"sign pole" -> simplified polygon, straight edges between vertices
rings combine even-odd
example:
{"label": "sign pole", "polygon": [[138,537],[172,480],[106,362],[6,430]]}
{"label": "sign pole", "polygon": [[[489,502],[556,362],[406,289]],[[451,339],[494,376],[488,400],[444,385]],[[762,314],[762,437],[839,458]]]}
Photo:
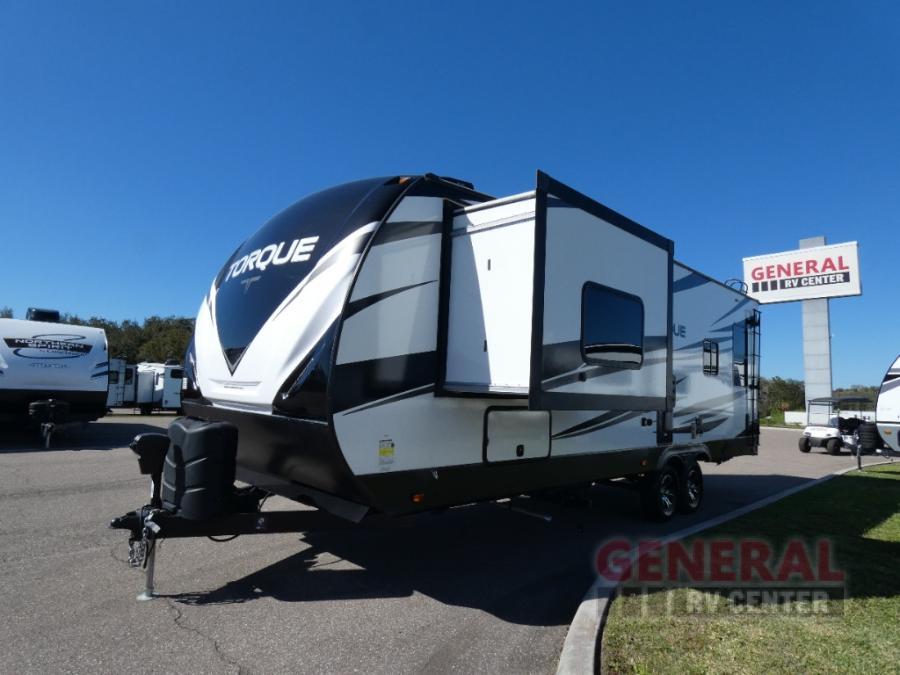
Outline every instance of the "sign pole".
{"label": "sign pole", "polygon": [[[806,407],[808,416],[808,400],[815,398],[832,396],[831,343],[829,303],[828,298],[802,300],[803,351],[804,363],[804,376]],[[825,236],[819,236],[799,240],[799,249],[811,248],[826,245]]]}

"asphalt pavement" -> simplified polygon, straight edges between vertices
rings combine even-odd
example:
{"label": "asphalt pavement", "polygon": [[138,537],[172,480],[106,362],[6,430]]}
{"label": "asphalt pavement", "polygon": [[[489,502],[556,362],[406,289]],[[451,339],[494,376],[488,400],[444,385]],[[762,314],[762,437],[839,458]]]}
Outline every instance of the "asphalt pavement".
{"label": "asphalt pavement", "polygon": [[[608,486],[592,490],[589,503],[539,499],[519,500],[518,506],[552,520],[489,504],[452,509],[439,515],[425,514],[359,530],[240,537],[229,544],[200,539],[170,540],[160,544],[157,560],[157,600],[136,602],[144,576],[127,565],[127,534],[107,529],[109,520],[147,502],[149,488],[127,444],[135,434],[164,427],[172,418],[117,414],[57,439],[49,451],[28,434],[0,438],[0,665],[4,673],[116,672],[265,673],[554,672],[568,625],[593,577],[592,556],[600,540],[617,535],[637,536],[676,530],[855,463],[850,455],[800,454],[795,446],[799,431],[763,429],[761,455],[704,467],[706,495],[698,514],[677,517],[666,527],[641,521],[637,493]],[[294,503],[278,498],[267,501],[266,510],[296,508]]]}

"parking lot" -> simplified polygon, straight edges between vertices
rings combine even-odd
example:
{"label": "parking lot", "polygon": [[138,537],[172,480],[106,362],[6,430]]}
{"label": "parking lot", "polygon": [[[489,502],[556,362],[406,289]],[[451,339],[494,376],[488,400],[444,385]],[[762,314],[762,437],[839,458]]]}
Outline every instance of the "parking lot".
{"label": "parking lot", "polygon": [[[146,502],[149,488],[126,444],[135,434],[165,426],[171,417],[115,415],[59,439],[52,450],[43,450],[34,436],[0,438],[0,599],[5,609],[0,620],[0,658],[5,672],[473,672],[554,672],[569,622],[592,579],[591,558],[598,541],[616,534],[634,535],[681,528],[855,463],[850,455],[800,454],[796,448],[797,431],[764,429],[760,456],[736,459],[720,466],[706,465],[706,498],[698,515],[677,518],[667,527],[651,526],[640,519],[637,494],[607,486],[595,489],[590,506],[529,499],[527,509],[552,518],[551,522],[490,504],[458,508],[439,515],[426,514],[360,530],[242,537],[227,544],[201,539],[164,541],[157,557],[157,601],[135,602],[143,574],[127,566],[127,534],[107,529],[107,521]],[[294,508],[287,500],[271,499],[265,509]]]}

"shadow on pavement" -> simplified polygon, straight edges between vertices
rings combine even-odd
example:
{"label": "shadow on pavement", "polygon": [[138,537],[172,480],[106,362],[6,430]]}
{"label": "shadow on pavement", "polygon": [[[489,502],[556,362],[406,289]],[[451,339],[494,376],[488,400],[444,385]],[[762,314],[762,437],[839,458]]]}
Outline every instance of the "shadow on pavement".
{"label": "shadow on pavement", "polygon": [[7,430],[0,437],[0,454],[31,452],[47,452],[67,450],[110,450],[128,445],[136,435],[149,432],[165,432],[162,427],[136,422],[124,422],[108,423],[93,422],[85,424],[75,424],[53,435],[50,449],[45,449],[41,438],[40,431],[36,429],[18,430]]}
{"label": "shadow on pavement", "polygon": [[[708,475],[704,504],[694,516],[680,516],[664,526],[641,520],[638,493],[601,485],[590,490],[590,507],[581,498],[579,507],[537,498],[524,500],[530,511],[553,516],[550,523],[491,504],[464,507],[437,514],[423,514],[357,530],[308,532],[301,537],[310,548],[214,590],[202,593],[186,593],[167,596],[178,602],[193,605],[245,603],[265,596],[286,602],[406,597],[418,592],[446,604],[476,608],[512,623],[540,626],[567,624],[594,578],[593,557],[603,539],[623,535],[630,538],[658,536],[690,526],[810,480],[802,477],[783,475]],[[337,563],[319,564],[318,555],[326,553],[353,564],[353,569],[340,568]]]}

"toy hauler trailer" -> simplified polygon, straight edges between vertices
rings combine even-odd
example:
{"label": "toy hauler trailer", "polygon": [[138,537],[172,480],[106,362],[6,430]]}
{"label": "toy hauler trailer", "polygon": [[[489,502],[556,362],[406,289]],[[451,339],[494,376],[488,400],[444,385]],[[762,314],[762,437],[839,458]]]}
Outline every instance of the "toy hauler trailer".
{"label": "toy hauler trailer", "polygon": [[40,428],[48,446],[52,435],[59,427],[69,423],[93,421],[105,415],[108,376],[107,338],[103,329],[59,323],[59,313],[51,310],[37,310],[30,308],[27,315],[41,320],[0,319],[0,420],[4,426]]}
{"label": "toy hauler trailer", "polygon": [[308,503],[355,523],[372,514],[397,515],[626,476],[639,478],[646,515],[662,520],[698,509],[703,492],[699,460],[718,462],[758,452],[759,314],[755,300],[675,261],[673,242],[539,172],[535,190],[497,200],[478,192],[468,184],[431,175],[358,181],[311,195],[278,214],[239,247],[218,273],[201,305],[185,364],[184,410],[188,417],[173,422],[166,436],[144,436],[133,445],[158,489],[150,510],[114,520],[114,526],[131,530],[134,544],[156,537],[223,532],[232,521],[236,532],[267,531],[233,506],[231,482],[236,477],[258,489]]}
{"label": "toy hauler trailer", "polygon": [[148,415],[154,410],[181,410],[181,390],[183,382],[183,370],[180,364],[143,362],[138,364],[127,364],[124,359],[110,359],[110,384],[107,403],[109,407],[140,408],[141,414]]}

